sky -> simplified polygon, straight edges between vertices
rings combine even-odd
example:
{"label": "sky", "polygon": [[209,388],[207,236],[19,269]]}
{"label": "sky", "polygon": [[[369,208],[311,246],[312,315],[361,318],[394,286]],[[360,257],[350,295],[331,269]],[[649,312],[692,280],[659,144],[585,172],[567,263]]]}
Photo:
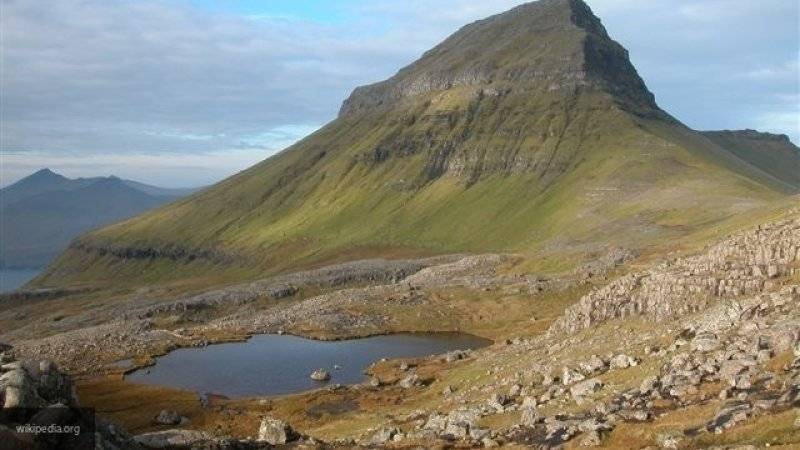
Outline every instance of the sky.
{"label": "sky", "polygon": [[[45,166],[68,176],[116,175],[166,187],[189,187],[214,183],[272,155],[335,118],[341,103],[356,86],[385,79],[465,24],[525,2],[511,0],[2,0],[0,19],[0,186],[5,186]],[[800,143],[800,7],[796,0],[587,0],[612,36],[630,50],[632,60],[663,108],[695,129],[755,129],[786,134]]]}

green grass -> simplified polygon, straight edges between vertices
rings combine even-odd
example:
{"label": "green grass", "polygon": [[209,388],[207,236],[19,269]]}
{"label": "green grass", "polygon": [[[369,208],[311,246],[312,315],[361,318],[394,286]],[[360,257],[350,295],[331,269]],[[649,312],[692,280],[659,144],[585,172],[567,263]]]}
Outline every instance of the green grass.
{"label": "green grass", "polygon": [[[692,152],[650,133],[620,110],[592,108],[604,100],[587,94],[577,116],[565,122],[557,116],[527,130],[522,124],[538,116],[533,113],[468,139],[456,152],[456,158],[471,162],[473,149],[483,147],[481,176],[448,173],[438,178],[424,179],[424,169],[437,143],[419,143],[422,148],[409,155],[392,155],[384,162],[364,161],[364,155],[389,135],[393,142],[418,139],[420,135],[447,133],[450,126],[418,119],[414,126],[398,125],[394,110],[376,117],[342,118],[294,147],[198,195],[81,238],[92,246],[163,249],[213,250],[232,256],[228,263],[163,259],[126,260],[75,250],[69,251],[38,281],[40,285],[100,281],[146,284],[226,272],[225,280],[249,279],[334,258],[338,253],[364,247],[403,249],[409,254],[498,251],[550,256],[549,266],[560,267],[581,260],[576,254],[606,245],[641,247],[658,240],[678,238],[742,213],[785,198],[781,193],[697,156]],[[550,163],[547,168],[508,172],[484,168],[509,162],[509,154],[522,155],[534,165]],[[530,142],[551,126],[563,127],[559,143]],[[498,137],[506,127],[528,131],[526,139],[505,140]],[[481,123],[492,123],[501,107],[489,109]],[[434,116],[436,106],[419,106],[427,116]],[[519,110],[525,97],[506,100]],[[449,133],[462,133],[469,125],[463,124]],[[572,255],[557,262],[552,255]],[[471,97],[464,91],[461,100],[471,102]]]}

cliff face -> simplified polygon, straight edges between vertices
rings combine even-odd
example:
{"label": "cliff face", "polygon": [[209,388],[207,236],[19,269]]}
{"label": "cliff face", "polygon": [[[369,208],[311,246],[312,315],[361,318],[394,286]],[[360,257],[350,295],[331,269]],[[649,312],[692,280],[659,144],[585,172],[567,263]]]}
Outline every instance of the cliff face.
{"label": "cliff face", "polygon": [[520,6],[510,11],[466,26],[393,77],[383,82],[357,88],[341,107],[341,115],[357,114],[379,107],[390,107],[405,99],[436,91],[442,91],[461,86],[477,86],[490,93],[517,91],[520,95],[536,96],[537,92],[584,89],[603,91],[613,95],[623,106],[642,113],[657,113],[658,109],[654,98],[630,62],[626,50],[610,38],[601,22],[581,0],[544,0]]}

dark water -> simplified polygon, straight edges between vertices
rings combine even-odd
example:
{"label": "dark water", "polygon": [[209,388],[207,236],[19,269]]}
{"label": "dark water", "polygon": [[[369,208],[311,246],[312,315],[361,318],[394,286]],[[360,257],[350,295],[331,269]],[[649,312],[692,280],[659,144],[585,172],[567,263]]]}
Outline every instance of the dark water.
{"label": "dark water", "polygon": [[0,293],[12,291],[19,288],[39,274],[41,270],[37,269],[26,269],[22,270],[0,270]]}
{"label": "dark water", "polygon": [[[268,335],[255,336],[247,342],[215,345],[201,348],[178,349],[158,359],[155,366],[132,373],[125,378],[132,382],[162,385],[234,397],[285,394],[320,388],[328,383],[312,381],[308,376],[316,369],[326,369],[332,376],[330,383],[355,384],[365,380],[364,369],[370,364],[383,358],[417,357],[444,353],[454,350],[475,349],[489,345],[490,341],[470,335],[453,333],[400,334],[334,342],[322,342],[290,336]],[[342,368],[334,371],[335,364]]]}

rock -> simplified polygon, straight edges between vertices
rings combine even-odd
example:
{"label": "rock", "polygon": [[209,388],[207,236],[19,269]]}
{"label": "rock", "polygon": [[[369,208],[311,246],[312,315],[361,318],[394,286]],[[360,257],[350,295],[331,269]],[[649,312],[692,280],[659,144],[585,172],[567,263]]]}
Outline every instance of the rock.
{"label": "rock", "polygon": [[0,366],[0,370],[4,372],[18,370],[22,369],[22,365],[21,362],[16,361],[18,362],[11,362]]}
{"label": "rock", "polygon": [[743,362],[739,360],[729,360],[723,362],[720,366],[718,374],[721,380],[727,381],[732,386],[736,386],[736,380],[738,375],[746,370],[748,366]]}
{"label": "rock", "polygon": [[656,390],[660,384],[657,376],[651,376],[644,379],[641,384],[639,389],[641,393],[645,395]]}
{"label": "rock", "polygon": [[601,389],[603,384],[599,379],[594,378],[575,384],[570,388],[570,392],[572,396],[576,401],[580,401],[585,397]]}
{"label": "rock", "polygon": [[469,425],[462,423],[448,423],[445,429],[443,434],[460,440],[464,440],[469,434]]}
{"label": "rock", "polygon": [[721,345],[718,338],[715,334],[711,333],[703,333],[696,335],[691,344],[691,348],[695,351],[704,352],[709,352],[718,349]]}
{"label": "rock", "polygon": [[567,367],[562,368],[562,373],[561,380],[563,385],[567,386],[577,382],[585,380],[585,376],[578,372]]}
{"label": "rock", "polygon": [[767,277],[770,278],[776,278],[780,275],[780,271],[778,266],[776,265],[769,265],[767,268]]}
{"label": "rock", "polygon": [[599,431],[589,431],[583,438],[579,444],[583,447],[596,447],[601,445],[602,440]]}
{"label": "rock", "polygon": [[39,370],[40,374],[48,373],[55,369],[53,361],[47,360],[43,360],[39,362]]}
{"label": "rock", "polygon": [[734,402],[726,405],[721,408],[707,427],[709,430],[719,434],[725,430],[743,421],[747,420],[752,411],[751,407],[748,403],[740,402]]}
{"label": "rock", "polygon": [[453,386],[448,385],[443,389],[442,394],[442,395],[446,396],[451,395],[454,391],[452,387]]}
{"label": "rock", "polygon": [[469,353],[469,351],[456,350],[445,354],[445,361],[449,363],[461,360],[467,357]]}
{"label": "rock", "polygon": [[480,415],[476,410],[468,409],[457,409],[449,413],[447,417],[449,423],[453,423],[462,425],[470,427],[474,427],[474,426]]}
{"label": "rock", "polygon": [[521,406],[523,408],[534,408],[538,406],[538,403],[535,397],[528,396],[523,399]]}
{"label": "rock", "polygon": [[267,443],[271,445],[280,445],[291,441],[298,437],[297,435],[291,427],[283,421],[269,417],[264,417],[259,427],[257,441]]}
{"label": "rock", "polygon": [[382,445],[392,440],[400,431],[399,429],[394,427],[390,428],[383,428],[377,432],[371,437],[370,442],[373,445]]}
{"label": "rock", "polygon": [[45,402],[38,396],[34,382],[23,368],[18,368],[5,373],[0,378],[0,385],[5,386],[5,393],[4,408],[35,408],[44,406]]}
{"label": "rock", "polygon": [[505,409],[505,405],[509,404],[509,400],[507,396],[499,394],[494,394],[496,395],[491,396],[487,402],[487,406],[494,409],[498,412],[503,412]]}
{"label": "rock", "polygon": [[330,380],[331,376],[328,372],[322,369],[318,369],[313,372],[310,376],[311,379],[316,381],[320,381],[321,382]]}
{"label": "rock", "polygon": [[214,438],[210,435],[204,432],[192,430],[168,430],[164,431],[143,434],[133,437],[137,443],[150,448],[190,447],[205,443],[213,442]]}
{"label": "rock", "polygon": [[430,430],[438,432],[442,432],[446,428],[448,420],[447,416],[444,416],[440,414],[432,414],[428,419],[426,423],[424,424],[423,429]]}
{"label": "rock", "polygon": [[402,379],[399,383],[399,386],[404,389],[408,389],[417,386],[422,385],[421,380],[418,375],[412,374]]}
{"label": "rock", "polygon": [[678,449],[680,445],[684,438],[683,432],[677,431],[669,432],[658,434],[656,438],[656,441],[660,448],[673,450]]}
{"label": "rock", "polygon": [[638,361],[634,358],[628,355],[620,354],[611,359],[609,364],[610,368],[615,369],[622,369],[630,367],[638,366]]}
{"label": "rock", "polygon": [[513,384],[509,390],[509,392],[508,396],[513,398],[519,396],[520,393],[522,389],[522,386],[518,384]]}
{"label": "rock", "polygon": [[605,370],[607,367],[606,363],[597,355],[592,355],[588,360],[580,364],[581,371],[585,375],[591,375]]}
{"label": "rock", "polygon": [[529,427],[533,427],[541,421],[541,417],[535,407],[523,407],[520,421],[521,425]]}
{"label": "rock", "polygon": [[181,424],[182,418],[177,412],[170,410],[162,410],[155,419],[156,423],[164,425],[176,425]]}

